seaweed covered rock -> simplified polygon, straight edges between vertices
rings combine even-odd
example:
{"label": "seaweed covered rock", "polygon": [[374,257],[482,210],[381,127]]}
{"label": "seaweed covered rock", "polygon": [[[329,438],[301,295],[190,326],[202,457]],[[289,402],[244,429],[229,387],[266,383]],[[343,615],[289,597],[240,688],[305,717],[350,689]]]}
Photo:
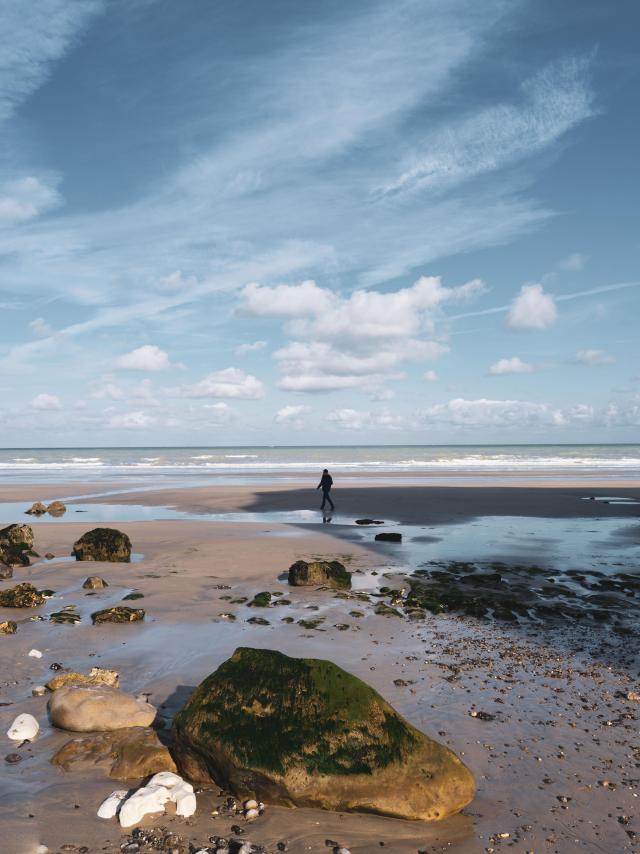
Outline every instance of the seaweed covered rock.
{"label": "seaweed covered rock", "polygon": [[52,723],[58,728],[80,732],[109,731],[138,726],[149,727],[155,719],[156,711],[152,705],[115,688],[101,685],[92,686],[71,686],[59,688],[53,692],[48,703],[48,710]]}
{"label": "seaweed covered rock", "polygon": [[129,623],[143,620],[145,616],[145,609],[136,609],[123,606],[117,606],[101,610],[91,614],[91,618],[94,624],[111,623]]}
{"label": "seaweed covered rock", "polygon": [[385,532],[376,534],[374,540],[382,542],[390,542],[397,543],[402,542],[402,537],[401,533],[395,532]]}
{"label": "seaweed covered rock", "polygon": [[298,560],[289,568],[288,577],[288,583],[292,586],[326,586],[341,589],[351,589],[351,573],[338,561],[315,561],[309,562],[302,560]]}
{"label": "seaweed covered rock", "polygon": [[22,608],[37,607],[45,602],[45,596],[30,583],[26,582],[0,592],[0,607]]}
{"label": "seaweed covered rock", "polygon": [[461,810],[475,796],[474,776],[449,749],[435,742],[409,724],[371,687],[327,660],[291,658],[277,651],[240,648],[199,686],[174,721],[175,759],[183,774],[195,782],[213,782],[239,797],[253,797],[274,803],[340,810],[358,810],[409,819],[437,820]]}
{"label": "seaweed covered rock", "polygon": [[119,683],[119,674],[115,671],[97,667],[93,667],[88,675],[75,672],[71,672],[61,673],[54,677],[46,683],[47,689],[51,691],[59,690],[59,688],[73,686],[104,685],[117,688]]}
{"label": "seaweed covered rock", "polygon": [[109,586],[107,582],[102,578],[98,576],[89,576],[83,583],[82,588],[92,590],[103,589]]}
{"label": "seaweed covered rock", "polygon": [[118,730],[74,738],[62,746],[52,757],[51,762],[67,771],[94,767],[105,768],[110,778],[117,780],[140,780],[152,774],[164,771],[175,772],[177,769],[169,751],[159,740],[156,733],[153,729],[141,727],[129,727]]}
{"label": "seaweed covered rock", "polygon": [[78,561],[129,562],[131,558],[131,543],[129,537],[116,529],[108,528],[96,528],[84,534],[74,545],[72,553]]}
{"label": "seaweed covered rock", "polygon": [[32,528],[28,525],[12,524],[0,530],[0,563],[8,567],[15,566],[30,566],[30,556],[37,556],[33,549],[34,537]]}
{"label": "seaweed covered rock", "polygon": [[0,634],[15,634],[17,630],[17,623],[14,621],[0,621]]}

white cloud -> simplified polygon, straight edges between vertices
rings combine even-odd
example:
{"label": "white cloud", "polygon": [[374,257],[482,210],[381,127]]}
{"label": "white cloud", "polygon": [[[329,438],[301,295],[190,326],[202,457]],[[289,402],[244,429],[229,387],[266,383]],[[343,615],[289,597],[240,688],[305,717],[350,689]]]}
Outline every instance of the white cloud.
{"label": "white cloud", "polygon": [[311,408],[303,405],[288,405],[279,409],[274,418],[275,422],[281,425],[290,426],[300,430],[304,425],[304,416],[311,412]]}
{"label": "white cloud", "polygon": [[437,372],[433,370],[428,370],[423,375],[423,379],[429,382],[436,382],[439,378]]}
{"label": "white cloud", "polygon": [[523,285],[517,297],[513,300],[506,320],[507,326],[513,329],[545,329],[554,323],[557,317],[557,311],[554,296],[545,293],[542,285],[537,283]]}
{"label": "white cloud", "polygon": [[119,369],[141,371],[160,371],[170,368],[171,364],[167,353],[155,345],[145,345],[119,357],[114,360],[114,366]]}
{"label": "white cloud", "polygon": [[576,353],[576,361],[589,366],[600,366],[609,365],[615,363],[616,359],[612,356],[601,350],[597,349],[584,349],[586,350],[581,350]]}
{"label": "white cloud", "polygon": [[567,416],[561,410],[542,403],[515,400],[467,399],[457,398],[442,404],[436,404],[420,412],[421,419],[427,423],[441,423],[462,426],[504,426],[525,425],[530,426],[543,425],[560,426],[567,423]]}
{"label": "white cloud", "polygon": [[572,272],[576,272],[582,270],[589,257],[577,252],[569,255],[560,261],[559,264],[560,268]]}
{"label": "white cloud", "polygon": [[392,430],[400,429],[406,425],[406,417],[399,415],[394,415],[386,411],[379,412],[361,411],[349,408],[340,408],[332,411],[326,416],[327,420],[339,428],[350,430],[361,430],[367,428],[380,428]]}
{"label": "white cloud", "polygon": [[250,283],[242,289],[243,307],[248,313],[264,316],[297,317],[312,315],[322,315],[329,311],[337,299],[331,291],[318,287],[314,281],[307,280],[298,285],[280,285],[273,287],[265,286],[255,283]]}
{"label": "white cloud", "polygon": [[259,351],[263,349],[267,346],[267,341],[259,340],[251,343],[245,343],[240,345],[235,348],[235,353],[238,355],[243,355],[248,353],[255,352]]}
{"label": "white cloud", "polygon": [[61,204],[62,200],[57,189],[58,179],[52,179],[48,183],[34,176],[26,177],[8,182],[0,190],[0,223],[11,225],[33,219],[45,212]]}
{"label": "white cloud", "polygon": [[489,368],[489,374],[496,376],[497,375],[516,374],[529,373],[533,371],[533,366],[523,361],[517,356],[500,359]]}
{"label": "white cloud", "polygon": [[51,335],[53,331],[52,327],[42,318],[40,317],[29,322],[28,326],[32,333],[38,337],[45,337]]}
{"label": "white cloud", "polygon": [[60,410],[62,407],[61,401],[57,396],[46,393],[41,393],[32,399],[31,404],[32,409],[39,411],[53,411]]}
{"label": "white cloud", "polygon": [[182,387],[179,393],[183,397],[202,398],[206,397],[217,398],[256,399],[264,397],[264,384],[254,376],[246,373],[240,369],[229,367],[209,374],[197,383]]}
{"label": "white cloud", "polygon": [[522,84],[522,104],[503,104],[490,107],[458,122],[448,123],[445,129],[435,131],[424,140],[425,155],[416,161],[407,163],[401,175],[382,189],[385,194],[423,190],[433,191],[448,188],[482,174],[497,170],[530,156],[554,143],[571,128],[593,115],[593,95],[588,82],[589,60],[571,57],[552,64]]}
{"label": "white cloud", "polygon": [[148,414],[142,411],[133,411],[131,412],[112,415],[107,422],[108,427],[114,429],[143,429],[151,426],[155,423],[155,419]]}

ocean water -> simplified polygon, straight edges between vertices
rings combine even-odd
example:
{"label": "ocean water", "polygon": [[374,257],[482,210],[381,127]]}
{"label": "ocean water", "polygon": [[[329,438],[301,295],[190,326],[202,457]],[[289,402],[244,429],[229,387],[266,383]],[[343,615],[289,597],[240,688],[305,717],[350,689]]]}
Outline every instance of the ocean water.
{"label": "ocean water", "polygon": [[0,483],[57,481],[156,482],[265,482],[269,480],[315,476],[325,466],[345,480],[351,475],[374,477],[382,473],[395,475],[398,479],[410,475],[439,480],[450,476],[498,480],[517,475],[533,478],[552,477],[631,479],[640,478],[640,444],[594,445],[443,445],[401,446],[175,447],[0,449]]}

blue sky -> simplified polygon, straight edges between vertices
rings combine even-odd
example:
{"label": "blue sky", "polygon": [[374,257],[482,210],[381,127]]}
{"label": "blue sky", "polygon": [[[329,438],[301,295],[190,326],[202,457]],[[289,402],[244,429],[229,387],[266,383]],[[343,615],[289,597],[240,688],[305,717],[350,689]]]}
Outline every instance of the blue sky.
{"label": "blue sky", "polygon": [[632,0],[616,2],[616,14],[598,0],[484,0],[414,0],[333,2],[197,0],[5,0],[0,11],[0,389],[0,445],[46,445],[635,441],[640,423],[640,286],[638,216],[638,5]]}

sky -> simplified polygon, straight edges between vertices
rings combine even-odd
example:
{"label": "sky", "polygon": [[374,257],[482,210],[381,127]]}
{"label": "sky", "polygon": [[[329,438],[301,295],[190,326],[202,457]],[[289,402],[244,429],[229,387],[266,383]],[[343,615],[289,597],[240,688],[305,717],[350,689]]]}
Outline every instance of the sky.
{"label": "sky", "polygon": [[597,0],[364,0],[269,0],[3,0],[0,13],[0,441],[1,447],[118,445],[611,442],[638,441],[640,425],[639,51],[640,8],[634,0],[605,4]]}

